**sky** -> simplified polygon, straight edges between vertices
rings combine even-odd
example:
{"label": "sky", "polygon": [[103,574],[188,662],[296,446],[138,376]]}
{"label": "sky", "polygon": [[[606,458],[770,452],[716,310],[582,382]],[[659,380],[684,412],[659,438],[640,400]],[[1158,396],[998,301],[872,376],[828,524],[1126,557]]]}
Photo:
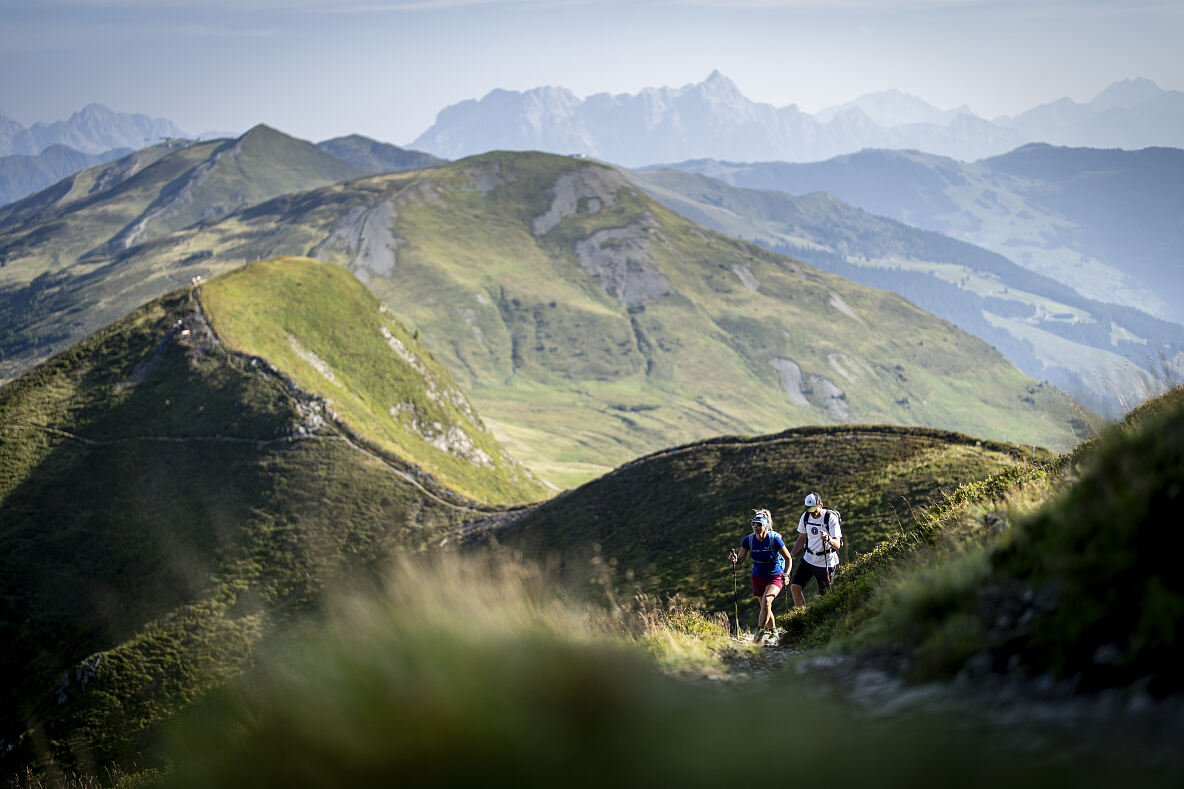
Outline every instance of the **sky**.
{"label": "sky", "polygon": [[732,79],[748,99],[815,112],[877,90],[900,89],[943,109],[964,105],[985,118],[1017,113],[1063,96],[1085,103],[1114,81],[1144,76],[1165,89],[1184,91],[1184,1],[998,0],[244,0],[0,0],[0,112],[23,124],[63,119],[91,102],[171,120],[191,135],[211,131],[238,133],[260,122],[314,142],[353,132],[404,146],[428,128],[443,107],[499,89],[525,90],[544,85],[565,86],[581,97],[600,92],[635,93],[645,87],[681,86],[702,81],[715,69]]}

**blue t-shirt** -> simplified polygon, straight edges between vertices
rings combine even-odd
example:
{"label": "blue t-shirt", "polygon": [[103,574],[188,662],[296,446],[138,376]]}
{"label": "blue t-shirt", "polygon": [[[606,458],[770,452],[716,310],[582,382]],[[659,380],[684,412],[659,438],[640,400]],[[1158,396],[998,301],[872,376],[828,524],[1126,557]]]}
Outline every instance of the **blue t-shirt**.
{"label": "blue t-shirt", "polygon": [[780,533],[769,531],[764,540],[758,540],[754,534],[747,534],[742,541],[741,547],[747,549],[753,560],[752,575],[757,577],[770,578],[784,573],[785,567],[784,558],[780,551],[785,545]]}

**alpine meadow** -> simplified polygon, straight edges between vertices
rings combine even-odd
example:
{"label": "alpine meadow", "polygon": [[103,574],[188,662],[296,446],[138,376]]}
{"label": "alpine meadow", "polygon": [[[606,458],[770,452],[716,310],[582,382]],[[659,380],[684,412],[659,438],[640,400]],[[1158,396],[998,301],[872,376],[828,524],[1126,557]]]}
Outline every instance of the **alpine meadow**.
{"label": "alpine meadow", "polygon": [[[1069,22],[1064,9],[1002,13],[995,3],[840,5],[699,3],[609,4],[470,2],[245,4],[19,3],[0,60],[29,87],[8,91],[19,119],[82,92],[165,109],[177,121],[90,104],[62,121],[0,121],[0,787],[19,789],[425,786],[725,786],[746,780],[870,787],[1177,787],[1184,783],[1184,581],[1179,511],[1184,502],[1184,331],[1176,302],[1182,151],[1129,144],[1183,140],[1184,94],[1143,78],[1074,88],[1078,96],[988,118],[887,89],[819,107],[751,100],[712,63],[706,82],[638,89],[635,82],[700,68],[709,49],[731,73],[750,61],[777,89],[832,92],[850,71],[888,82],[924,71],[980,103],[996,81],[1010,103],[1029,101],[1014,75],[1030,65],[1019,32],[1064,55],[1064,71],[1085,71],[1048,19]],[[995,76],[958,71],[968,29],[1010,56]],[[84,70],[59,47],[84,29],[107,49]],[[1153,3],[1135,13],[1174,41],[1180,22]],[[584,98],[558,85],[590,79],[592,51],[598,91]],[[1075,41],[1099,41],[1097,22],[1069,25]],[[1136,23],[1091,6],[1122,37]],[[1117,67],[1099,46],[1092,79]],[[1029,76],[1050,91],[1059,70]]]}

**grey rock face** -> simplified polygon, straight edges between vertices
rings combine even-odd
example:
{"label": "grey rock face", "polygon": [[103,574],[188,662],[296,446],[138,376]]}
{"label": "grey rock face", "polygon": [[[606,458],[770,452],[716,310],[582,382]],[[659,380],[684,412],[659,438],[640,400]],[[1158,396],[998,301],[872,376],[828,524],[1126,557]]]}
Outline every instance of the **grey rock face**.
{"label": "grey rock face", "polygon": [[364,282],[368,281],[371,274],[390,276],[397,270],[398,250],[405,242],[393,233],[398,218],[394,206],[388,200],[379,200],[369,205],[361,205],[350,208],[342,217],[326,239],[311,250],[309,254],[315,258],[335,250],[343,250],[353,255],[349,268]]}
{"label": "grey rock face", "polygon": [[780,358],[774,358],[772,364],[780,378],[782,386],[787,396],[793,403],[804,406],[811,405],[802,392],[802,373],[798,364],[790,359]]}
{"label": "grey rock face", "polygon": [[670,283],[653,264],[649,249],[651,234],[657,231],[657,225],[651,216],[647,215],[626,227],[601,230],[576,245],[576,253],[581,267],[599,280],[601,288],[625,305],[637,305],[670,293],[672,289]]}
{"label": "grey rock face", "polygon": [[582,199],[587,201],[586,209],[590,213],[596,213],[603,208],[615,205],[618,191],[628,183],[617,171],[599,167],[587,167],[574,172],[566,173],[558,178],[553,188],[553,199],[549,211],[533,219],[532,232],[536,237],[547,234],[566,217],[577,212]]}
{"label": "grey rock face", "polygon": [[815,407],[823,411],[834,420],[841,422],[846,421],[849,415],[850,409],[844,393],[829,379],[818,375],[809,375],[806,379],[806,386],[801,390],[806,399]]}
{"label": "grey rock face", "polygon": [[774,358],[772,364],[780,378],[782,386],[788,398],[795,404],[819,409],[837,422],[845,422],[849,416],[850,410],[845,394],[830,380],[823,376],[812,374],[804,375],[799,365],[791,359],[783,358]]}

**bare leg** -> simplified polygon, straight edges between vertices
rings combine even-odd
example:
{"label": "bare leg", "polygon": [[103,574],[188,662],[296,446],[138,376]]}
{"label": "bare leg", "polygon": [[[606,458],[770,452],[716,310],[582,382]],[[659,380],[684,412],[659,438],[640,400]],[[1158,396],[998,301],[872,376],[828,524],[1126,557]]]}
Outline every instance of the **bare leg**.
{"label": "bare leg", "polygon": [[781,588],[773,584],[769,584],[765,589],[761,601],[761,615],[759,621],[760,627],[771,630],[775,629],[775,618],[773,612],[773,603]]}
{"label": "bare leg", "polygon": [[797,584],[792,584],[790,590],[794,601],[794,605],[798,607],[804,606],[804,602],[803,587]]}

